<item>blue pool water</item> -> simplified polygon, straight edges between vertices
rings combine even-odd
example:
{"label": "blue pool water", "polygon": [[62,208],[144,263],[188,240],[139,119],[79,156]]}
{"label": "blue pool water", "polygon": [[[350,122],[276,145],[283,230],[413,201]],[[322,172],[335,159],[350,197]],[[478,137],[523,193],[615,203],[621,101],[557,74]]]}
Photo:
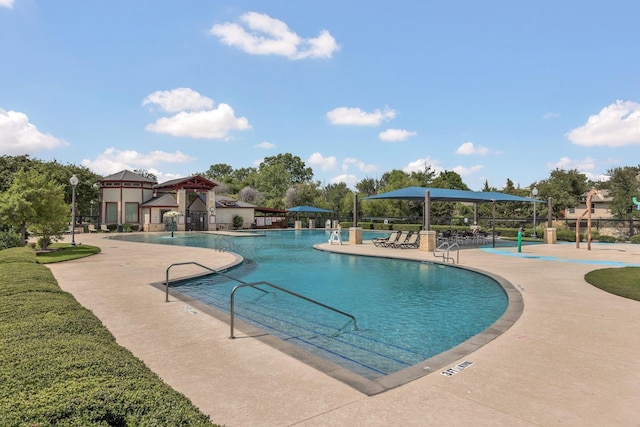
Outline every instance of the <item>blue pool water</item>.
{"label": "blue pool water", "polygon": [[[232,251],[243,256],[246,262],[226,273],[245,282],[267,281],[351,314],[357,318],[357,331],[351,319],[265,286],[266,293],[250,288],[238,289],[235,298],[236,317],[369,379],[374,379],[404,369],[452,348],[486,329],[506,311],[508,300],[503,288],[492,279],[480,274],[449,266],[412,261],[345,255],[315,250],[312,245],[328,241],[330,233],[324,230],[264,231],[260,237],[224,237],[234,243]],[[238,283],[219,276],[203,276],[171,285],[182,293],[228,313],[231,291]],[[177,234],[171,239],[165,235],[147,233],[125,237],[130,240],[186,246],[215,247],[215,237],[207,234]],[[363,240],[381,235],[364,232]]]}

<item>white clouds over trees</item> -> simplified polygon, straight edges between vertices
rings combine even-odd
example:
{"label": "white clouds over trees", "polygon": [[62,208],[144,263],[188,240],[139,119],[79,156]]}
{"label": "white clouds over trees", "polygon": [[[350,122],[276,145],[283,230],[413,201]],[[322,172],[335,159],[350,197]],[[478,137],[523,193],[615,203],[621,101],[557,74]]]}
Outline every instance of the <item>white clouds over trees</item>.
{"label": "white clouds over trees", "polygon": [[32,154],[44,150],[51,150],[69,145],[68,143],[49,134],[42,133],[34,124],[30,123],[28,116],[24,113],[13,111],[6,111],[0,108],[0,154],[16,155],[19,154]]}

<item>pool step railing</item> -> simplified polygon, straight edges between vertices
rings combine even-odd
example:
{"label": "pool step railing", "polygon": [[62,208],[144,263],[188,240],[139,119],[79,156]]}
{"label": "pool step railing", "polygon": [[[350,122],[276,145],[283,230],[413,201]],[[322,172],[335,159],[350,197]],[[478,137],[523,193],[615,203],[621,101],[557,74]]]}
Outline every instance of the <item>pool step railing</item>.
{"label": "pool step railing", "polygon": [[213,241],[213,249],[217,251],[223,252],[226,251],[233,249],[234,245],[233,245],[232,241],[227,238],[226,237],[217,235],[218,236],[214,236]]}
{"label": "pool step railing", "polygon": [[265,293],[269,292],[257,286],[262,285],[267,286],[322,307],[347,317],[353,320],[354,328],[356,331],[358,330],[356,318],[352,315],[336,308],[330,306],[318,301],[265,281],[248,283],[197,262],[181,262],[172,264],[166,269],[165,288],[165,302],[169,302],[169,274],[172,267],[184,265],[195,265],[207,270],[212,273],[226,278],[226,279],[240,283],[232,289],[230,297],[230,339],[234,339],[234,321],[235,315],[234,304],[235,292],[240,288],[251,287]]}
{"label": "pool step railing", "polygon": [[358,331],[357,321],[355,316],[331,306],[297,293],[265,281],[261,281],[259,282],[245,283],[235,286],[231,292],[230,301],[230,339],[235,339],[234,333],[235,307],[235,294],[238,289],[246,287],[252,287],[258,289],[257,286],[262,285],[267,286],[301,299],[347,317],[353,321],[354,326],[354,330]]}
{"label": "pool step railing", "polygon": [[[459,263],[459,244],[455,243],[444,242],[435,249],[433,253],[435,257],[441,257],[443,260],[443,262],[447,262],[451,261],[453,263]],[[456,258],[454,259],[450,254],[452,250],[456,250]]]}
{"label": "pool step railing", "polygon": [[[166,271],[165,282],[165,302],[169,302],[169,273],[172,267],[184,265],[195,265],[207,270],[212,273],[226,278],[230,280],[238,282],[242,284],[248,283],[241,280],[199,263],[195,262],[181,262],[179,263],[174,263],[167,267]],[[256,288],[262,292],[267,293],[264,289]]]}

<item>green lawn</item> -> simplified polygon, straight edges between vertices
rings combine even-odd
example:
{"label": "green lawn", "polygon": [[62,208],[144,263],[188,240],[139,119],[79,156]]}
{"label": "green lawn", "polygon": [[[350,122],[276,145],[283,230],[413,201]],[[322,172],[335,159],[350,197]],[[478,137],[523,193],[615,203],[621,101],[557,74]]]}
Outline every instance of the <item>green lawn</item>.
{"label": "green lawn", "polygon": [[[172,389],[130,352],[116,343],[115,338],[91,312],[80,305],[71,294],[61,290],[50,270],[39,262],[32,247],[0,250],[0,426],[212,426],[209,417],[202,413],[183,395]],[[65,248],[67,259],[97,252],[95,248],[81,246],[74,248]]]}
{"label": "green lawn", "polygon": [[640,267],[625,267],[621,268],[609,268],[592,271],[585,275],[585,280],[589,283],[607,292],[623,297],[640,301]]}
{"label": "green lawn", "polygon": [[89,256],[100,252],[100,248],[94,246],[84,245],[79,245],[73,246],[63,243],[54,243],[48,248],[52,250],[48,252],[41,252],[37,253],[37,261],[42,264],[61,262]]}

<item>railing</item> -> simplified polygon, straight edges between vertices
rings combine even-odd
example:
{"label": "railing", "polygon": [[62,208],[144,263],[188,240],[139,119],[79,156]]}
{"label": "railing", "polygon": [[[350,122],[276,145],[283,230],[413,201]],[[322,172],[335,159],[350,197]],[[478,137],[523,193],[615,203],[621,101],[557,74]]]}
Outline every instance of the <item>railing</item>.
{"label": "railing", "polygon": [[217,235],[219,236],[214,236],[213,241],[213,249],[217,251],[223,252],[227,250],[230,250],[234,248],[233,242],[225,237],[221,236]]}
{"label": "railing", "polygon": [[265,281],[260,281],[262,282],[245,283],[238,285],[232,290],[230,298],[230,339],[235,339],[234,332],[234,306],[235,292],[240,288],[250,286],[255,288],[258,285],[263,285],[271,287],[322,307],[343,315],[352,319],[354,324],[354,330],[358,330],[356,318],[350,314],[325,304],[302,295],[286,289]]}
{"label": "railing", "polygon": [[229,280],[240,283],[240,285],[235,286],[231,292],[230,299],[230,339],[234,339],[234,324],[235,312],[234,314],[235,293],[239,288],[248,287],[252,287],[264,293],[268,293],[267,291],[256,286],[261,285],[268,286],[307,301],[345,316],[353,320],[355,330],[358,330],[356,318],[352,315],[343,311],[307,297],[268,282],[264,281],[248,283],[216,270],[196,262],[183,262],[171,264],[166,270],[165,291],[165,302],[169,302],[169,273],[171,268],[175,266],[186,265],[195,265],[207,270],[214,274],[224,277]]}
{"label": "railing", "polygon": [[[455,243],[444,242],[438,246],[433,252],[434,256],[438,257],[442,257],[444,263],[450,261],[454,263],[459,263],[459,244]],[[452,256],[451,258],[450,254],[451,250],[455,250],[457,255],[455,260]]]}
{"label": "railing", "polygon": [[[213,273],[217,275],[222,276],[230,280],[238,282],[244,285],[248,283],[228,275],[206,266],[196,262],[182,262],[172,264],[166,269],[165,292],[165,302],[169,302],[169,272],[171,268],[175,266],[186,265],[196,265]],[[265,293],[268,292],[264,290],[259,288],[255,288]]]}

